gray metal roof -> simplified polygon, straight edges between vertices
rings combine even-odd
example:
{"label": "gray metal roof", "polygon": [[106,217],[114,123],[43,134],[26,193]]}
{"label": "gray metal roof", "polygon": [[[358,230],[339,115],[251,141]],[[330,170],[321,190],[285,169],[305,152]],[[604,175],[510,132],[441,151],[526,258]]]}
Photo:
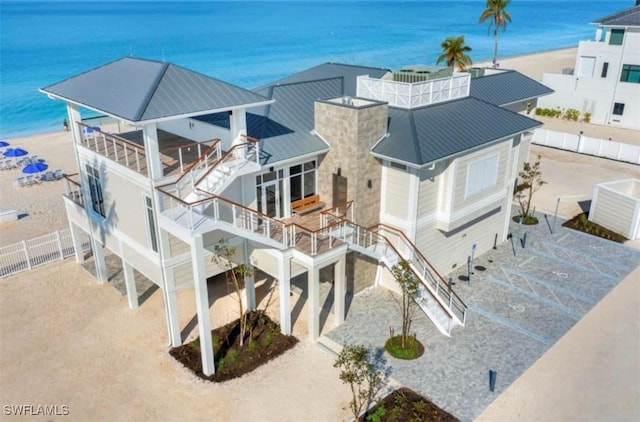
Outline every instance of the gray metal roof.
{"label": "gray metal roof", "polygon": [[255,91],[267,96],[266,92],[271,86],[333,78],[340,77],[344,79],[344,90],[343,95],[356,96],[357,86],[357,76],[368,75],[373,78],[380,78],[387,73],[392,71],[387,69],[363,66],[352,65],[328,62],[299,72],[264,86],[255,89]]}
{"label": "gray metal roof", "polygon": [[[276,100],[273,104],[257,109],[257,113],[247,113],[247,134],[260,139],[261,164],[265,165],[309,154],[322,152],[328,150],[328,145],[318,137],[310,132],[314,129],[314,101],[343,96],[343,78],[337,77],[328,79],[294,83],[272,86],[265,90],[268,97]],[[222,127],[229,127],[229,120],[228,113],[217,113],[210,115],[197,118]]]}
{"label": "gray metal roof", "polygon": [[471,79],[470,91],[469,95],[484,101],[501,106],[550,94],[555,91],[542,84],[518,72],[511,70]]}
{"label": "gray metal roof", "polygon": [[263,103],[267,99],[256,93],[204,75],[173,64],[129,57],[125,57],[43,88],[41,91],[132,122],[137,122],[162,118],[229,108],[239,106]]}
{"label": "gray metal roof", "polygon": [[631,7],[607,16],[597,19],[593,23],[609,26],[623,26],[636,27],[640,26],[640,4],[635,6]]}
{"label": "gray metal roof", "polygon": [[519,114],[471,97],[451,101],[409,110],[389,107],[389,136],[380,141],[372,150],[375,155],[417,166],[422,166],[436,161],[540,126],[540,122]]}

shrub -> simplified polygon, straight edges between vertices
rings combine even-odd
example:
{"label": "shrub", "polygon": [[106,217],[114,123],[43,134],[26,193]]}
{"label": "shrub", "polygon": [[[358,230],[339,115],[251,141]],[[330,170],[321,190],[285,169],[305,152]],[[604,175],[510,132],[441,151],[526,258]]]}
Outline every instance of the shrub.
{"label": "shrub", "polygon": [[590,122],[591,114],[590,112],[585,112],[582,119],[585,123],[589,123]]}
{"label": "shrub", "polygon": [[568,120],[577,121],[580,115],[580,111],[576,109],[572,108],[567,108],[569,109],[564,110],[564,118]]}

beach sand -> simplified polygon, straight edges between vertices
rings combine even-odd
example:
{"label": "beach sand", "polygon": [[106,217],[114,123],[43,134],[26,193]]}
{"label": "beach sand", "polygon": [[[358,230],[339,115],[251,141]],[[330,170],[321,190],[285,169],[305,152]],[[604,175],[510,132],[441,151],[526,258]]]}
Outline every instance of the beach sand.
{"label": "beach sand", "polygon": [[[128,309],[126,299],[108,284],[99,285],[91,275],[71,259],[38,268],[0,281],[0,390],[4,404],[68,404],[73,420],[178,420],[209,419],[236,421],[251,420],[342,420],[347,417],[348,388],[340,382],[333,364],[334,357],[306,339],[304,318],[293,328],[302,341],[296,348],[255,373],[223,385],[204,383],[191,377],[166,354],[167,337],[161,293],[156,292],[137,310]],[[626,380],[615,351],[638,350],[637,291],[624,286],[639,282],[637,272],[599,305],[487,410],[483,420],[530,420],[532,414],[546,416],[551,402],[557,410],[573,409],[583,401],[580,391],[587,372],[597,373],[595,388]],[[534,198],[539,210],[552,211],[557,197],[564,197],[560,215],[570,215],[579,209],[581,200],[588,199],[593,183],[612,178],[640,177],[636,166],[534,146],[531,153],[543,155],[543,172],[548,183]],[[14,209],[22,216],[18,221],[0,224],[0,247],[68,227],[61,195],[64,190],[63,180],[20,189],[12,183],[20,174],[19,170],[0,170],[0,210]],[[61,131],[7,140],[14,146],[20,146],[46,160],[52,170],[60,168],[66,173],[77,172],[70,133]],[[501,60],[501,68],[512,67],[536,79],[545,71],[558,72],[575,62],[575,48]],[[628,402],[628,397],[637,397],[637,389],[615,388],[618,402],[611,404],[611,395],[590,394],[592,414],[566,413],[569,419],[590,419],[600,414],[607,417],[606,407]],[[599,317],[619,309],[636,309],[634,318],[623,324]],[[594,344],[588,337],[592,329],[611,347],[605,352],[588,353]],[[178,299],[190,310],[180,317],[190,319],[194,313],[193,293],[187,289]],[[563,402],[550,400],[564,384]],[[550,379],[548,374],[561,367],[562,380]],[[615,336],[604,337],[610,326],[617,327]],[[637,403],[626,415],[637,417]],[[616,362],[615,371],[607,371],[610,362]],[[630,374],[637,375],[637,367],[630,367]],[[610,314],[624,321],[626,315]],[[629,133],[629,143],[634,141],[634,133]]]}

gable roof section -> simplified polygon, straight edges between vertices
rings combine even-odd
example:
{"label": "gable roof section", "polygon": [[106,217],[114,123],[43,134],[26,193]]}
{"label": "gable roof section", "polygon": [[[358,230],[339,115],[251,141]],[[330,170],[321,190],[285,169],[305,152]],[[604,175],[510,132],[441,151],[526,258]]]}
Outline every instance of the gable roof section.
{"label": "gable roof section", "polygon": [[410,110],[389,107],[389,135],[372,148],[372,155],[420,167],[444,158],[449,157],[540,126],[542,123],[522,115],[482,101],[472,97],[464,98]]}
{"label": "gable roof section", "polygon": [[125,57],[40,89],[45,93],[133,122],[137,122],[247,105],[264,103],[267,99],[256,93],[207,76],[173,64],[129,57]]}
{"label": "gable roof section", "polygon": [[516,71],[510,70],[489,75],[471,79],[470,91],[469,95],[492,104],[502,106],[529,99],[535,98],[555,92],[546,86]]}
{"label": "gable roof section", "polygon": [[302,71],[289,76],[256,89],[255,91],[263,95],[267,95],[265,92],[272,86],[334,78],[339,77],[344,78],[344,90],[343,95],[356,96],[357,92],[357,76],[364,75],[368,75],[373,78],[380,78],[387,73],[392,71],[387,69],[328,62]]}
{"label": "gable roof section", "polygon": [[592,23],[599,24],[609,26],[619,26],[640,27],[640,4],[635,6],[631,7],[607,16],[597,19]]}

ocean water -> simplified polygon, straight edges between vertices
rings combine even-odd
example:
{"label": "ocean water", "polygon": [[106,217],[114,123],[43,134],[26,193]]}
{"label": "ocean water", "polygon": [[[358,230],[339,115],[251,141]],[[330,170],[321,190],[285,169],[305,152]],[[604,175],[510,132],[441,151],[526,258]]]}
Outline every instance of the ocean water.
{"label": "ocean water", "polygon": [[[171,62],[247,88],[253,88],[306,68],[328,61],[392,68],[415,64],[433,64],[441,51],[440,42],[449,35],[465,35],[467,45],[472,46],[471,58],[477,62],[491,59],[494,38],[489,34],[487,25],[478,23],[478,17],[484,8],[485,1],[261,1],[163,2],[67,1],[0,1],[0,138],[60,129],[66,110],[62,102],[48,99],[38,89],[123,56],[133,56]],[[509,8],[513,20],[499,37],[499,56],[507,56],[577,45],[578,41],[592,38],[596,28],[588,23],[595,19],[633,5],[633,0],[575,1],[513,0]]]}

